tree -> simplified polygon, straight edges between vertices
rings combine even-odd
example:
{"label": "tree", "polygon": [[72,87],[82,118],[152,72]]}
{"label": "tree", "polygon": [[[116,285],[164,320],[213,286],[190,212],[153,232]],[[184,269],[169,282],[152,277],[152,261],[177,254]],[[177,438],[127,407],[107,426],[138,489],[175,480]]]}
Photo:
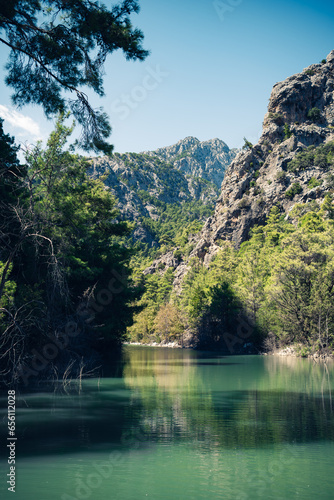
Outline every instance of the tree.
{"label": "tree", "polygon": [[253,144],[244,137],[244,144],[242,148],[242,149],[247,150],[251,150],[253,148]]}
{"label": "tree", "polygon": [[165,304],[161,305],[155,319],[154,323],[154,327],[155,331],[163,341],[167,342],[180,339],[185,327],[181,312],[176,306],[170,303]]}
{"label": "tree", "polygon": [[300,341],[312,345],[317,341],[317,348],[324,348],[332,341],[334,313],[333,303],[334,291],[334,253],[332,249],[333,243],[333,235],[330,231],[324,232],[323,226],[317,233],[314,224],[304,224],[303,228],[286,237],[283,243],[283,250],[276,258],[276,263],[273,270],[275,280],[269,293],[276,307],[276,318],[280,326],[281,336],[288,341]]}
{"label": "tree", "polygon": [[24,177],[26,173],[25,167],[19,164],[17,156],[18,149],[13,138],[3,132],[3,121],[0,117],[0,209],[1,213],[0,228],[0,259],[4,264],[1,271],[0,278],[0,302],[4,292],[6,283],[12,264],[13,258],[22,240],[22,226],[18,220],[18,213],[20,201],[27,197],[28,193],[24,185]]}
{"label": "tree", "polygon": [[[0,41],[10,49],[9,59],[6,67],[7,71],[6,84],[15,89],[12,97],[14,104],[21,106],[29,103],[42,105],[47,117],[70,109],[77,120],[82,126],[82,134],[80,144],[83,149],[110,153],[113,149],[106,141],[112,131],[107,116],[102,110],[92,108],[82,88],[87,86],[100,96],[104,96],[103,83],[103,68],[107,55],[118,49],[122,49],[127,59],[144,60],[149,53],[141,47],[143,35],[140,30],[133,28],[129,16],[132,12],[139,12],[138,0],[124,0],[109,11],[103,4],[89,0],[11,0],[0,4]],[[72,99],[64,96],[63,91],[74,94],[76,98]]]}
{"label": "tree", "polygon": [[[130,231],[130,224],[117,220],[118,212],[115,206],[115,201],[101,179],[92,179],[89,175],[90,162],[86,159],[65,150],[64,146],[73,129],[64,126],[64,116],[60,116],[55,131],[51,134],[45,151],[38,146],[27,156],[29,185],[31,190],[30,203],[30,214],[34,230],[30,236],[34,242],[38,263],[35,270],[30,265],[31,273],[30,280],[45,284],[45,297],[49,312],[55,309],[55,303],[60,305],[55,311],[55,318],[63,306],[68,287],[70,304],[74,304],[72,297],[87,297],[87,290],[91,290],[90,296],[103,295],[102,302],[108,302],[108,307],[97,307],[93,315],[101,326],[98,333],[106,346],[110,340],[119,341],[131,319],[131,313],[126,304],[131,294],[131,289],[124,286],[121,295],[108,292],[108,285],[115,273],[119,276],[129,275],[128,263],[132,252],[120,244],[119,238]],[[109,304],[107,296],[114,295]]]}
{"label": "tree", "polygon": [[321,111],[317,107],[313,107],[313,108],[309,110],[307,114],[307,118],[308,118],[312,121],[316,123],[317,121],[318,123],[321,117]]}
{"label": "tree", "polygon": [[[69,341],[66,349],[62,350],[60,358],[48,365],[49,371],[55,364],[60,372],[66,368],[68,362],[91,359],[99,352],[107,355],[120,343],[132,318],[132,309],[129,304],[136,296],[136,290],[131,284],[129,268],[131,250],[121,244],[120,237],[128,233],[130,228],[128,223],[119,221],[114,199],[101,179],[92,179],[89,175],[90,161],[63,148],[72,130],[64,125],[64,116],[59,117],[55,130],[51,135],[44,151],[39,144],[26,155],[27,167],[23,178],[24,196],[18,197],[14,203],[8,199],[5,208],[10,215],[11,227],[5,222],[0,221],[0,279],[2,291],[0,298],[0,360],[6,374],[15,374],[20,366],[29,364],[33,351],[41,352],[49,342],[49,336],[64,331],[69,321],[75,323],[81,332],[80,338]],[[9,139],[5,136],[3,140],[8,143]]]}

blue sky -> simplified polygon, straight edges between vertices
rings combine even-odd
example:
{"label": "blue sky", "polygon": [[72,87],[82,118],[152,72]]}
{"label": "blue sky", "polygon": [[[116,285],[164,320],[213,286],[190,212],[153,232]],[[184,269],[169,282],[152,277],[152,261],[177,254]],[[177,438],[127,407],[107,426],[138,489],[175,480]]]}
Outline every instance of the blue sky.
{"label": "blue sky", "polygon": [[[254,143],[259,138],[272,87],[275,83],[326,57],[334,47],[334,2],[309,0],[304,1],[232,0],[140,0],[141,12],[132,16],[133,24],[141,29],[145,36],[144,46],[152,52],[145,62],[128,62],[119,51],[108,58],[105,68],[105,97],[90,96],[94,106],[102,106],[109,115],[113,130],[111,140],[117,152],[151,150],[172,144],[190,135],[202,140],[218,137],[232,147],[241,147],[244,135]],[[10,103],[10,89],[0,82],[0,116],[5,117],[5,130],[15,136],[18,143],[33,143],[40,139],[45,140],[53,127],[52,121],[46,120],[40,107],[27,106],[17,110]],[[0,63],[3,68],[7,54],[5,47],[1,47]],[[105,1],[109,7],[113,2]]]}

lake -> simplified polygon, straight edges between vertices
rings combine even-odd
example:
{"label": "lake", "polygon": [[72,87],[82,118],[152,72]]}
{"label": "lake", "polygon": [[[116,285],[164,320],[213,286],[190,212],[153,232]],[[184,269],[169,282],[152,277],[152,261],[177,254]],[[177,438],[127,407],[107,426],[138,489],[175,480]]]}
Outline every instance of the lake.
{"label": "lake", "polygon": [[[191,500],[298,499],[333,499],[334,430],[333,397],[334,370],[333,363],[325,364],[305,359],[271,356],[226,356],[215,353],[178,349],[125,346],[122,360],[110,368],[110,377],[88,380],[67,387],[67,394],[57,389],[51,391],[40,387],[38,392],[22,395],[17,403],[16,494],[12,497],[5,483],[9,466],[4,459],[1,463],[1,497],[19,500],[72,500],[76,499],[123,500],[160,500],[187,499]],[[2,397],[1,413],[2,457],[6,457],[6,398]]]}

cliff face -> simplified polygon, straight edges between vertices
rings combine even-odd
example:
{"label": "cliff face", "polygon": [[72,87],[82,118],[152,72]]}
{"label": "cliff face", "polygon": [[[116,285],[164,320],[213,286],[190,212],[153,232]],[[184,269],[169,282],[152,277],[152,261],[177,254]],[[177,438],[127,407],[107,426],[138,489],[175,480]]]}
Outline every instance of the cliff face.
{"label": "cliff face", "polygon": [[[218,240],[232,240],[237,247],[248,238],[250,229],[256,224],[263,224],[272,207],[276,204],[287,216],[296,203],[307,202],[314,200],[321,203],[329,187],[326,170],[320,162],[311,162],[301,168],[291,168],[292,160],[299,161],[301,152],[310,151],[309,146],[325,145],[334,140],[334,51],[332,51],[325,62],[308,67],[302,73],[297,74],[274,86],[271,95],[267,113],[264,119],[263,130],[259,143],[239,153],[226,172],[222,185],[221,193],[216,204],[214,215],[207,220],[201,233],[193,239],[193,251],[188,258],[176,266],[175,283],[176,289],[180,288],[184,276],[189,268],[188,263],[192,257],[197,256],[207,264],[218,250]],[[167,255],[161,259],[167,266],[171,256]],[[155,272],[155,263],[146,272]]]}
{"label": "cliff face", "polygon": [[198,200],[207,205],[213,205],[219,194],[221,185],[226,169],[237,154],[237,150],[230,150],[224,142],[218,139],[202,142],[192,137],[188,137],[174,145],[151,152],[118,154],[93,160],[91,175],[96,178],[106,173],[105,183],[118,200],[118,207],[125,220],[136,221],[137,225],[134,234],[134,239],[153,244],[153,238],[150,232],[140,223],[143,217],[157,220],[159,202],[170,204],[180,204],[184,202]]}

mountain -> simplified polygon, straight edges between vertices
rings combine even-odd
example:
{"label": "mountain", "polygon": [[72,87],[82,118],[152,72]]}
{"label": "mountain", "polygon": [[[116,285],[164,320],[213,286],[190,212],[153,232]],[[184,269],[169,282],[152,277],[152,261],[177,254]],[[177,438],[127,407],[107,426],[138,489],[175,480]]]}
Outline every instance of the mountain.
{"label": "mountain", "polygon": [[[201,232],[190,239],[193,251],[174,266],[174,288],[180,291],[183,279],[190,268],[189,261],[194,257],[199,257],[206,265],[210,262],[219,249],[219,240],[231,240],[237,248],[248,239],[252,226],[264,224],[272,207],[277,206],[281,214],[285,214],[287,220],[293,207],[300,203],[323,202],[326,194],[333,192],[333,175],[329,171],[334,162],[334,92],[334,50],[319,64],[313,64],[299,73],[273,86],[267,113],[264,118],[262,135],[258,143],[254,146],[246,141],[244,150],[239,153],[226,171],[214,214],[208,218]],[[151,265],[145,272],[150,275],[158,269],[169,268],[172,264],[172,253],[169,252]]]}
{"label": "mountain", "polygon": [[221,140],[215,139],[202,142],[193,137],[188,137],[174,145],[156,150],[140,153],[128,153],[102,157],[93,160],[90,173],[94,178],[105,175],[105,183],[118,200],[118,207],[124,219],[137,222],[133,235],[134,239],[152,246],[159,246],[157,239],[159,235],[158,225],[163,213],[168,206],[186,206],[187,202],[193,208],[196,201],[197,212],[193,215],[196,219],[200,218],[203,222],[212,211],[220,190],[226,169],[237,154],[237,149],[231,149]]}

